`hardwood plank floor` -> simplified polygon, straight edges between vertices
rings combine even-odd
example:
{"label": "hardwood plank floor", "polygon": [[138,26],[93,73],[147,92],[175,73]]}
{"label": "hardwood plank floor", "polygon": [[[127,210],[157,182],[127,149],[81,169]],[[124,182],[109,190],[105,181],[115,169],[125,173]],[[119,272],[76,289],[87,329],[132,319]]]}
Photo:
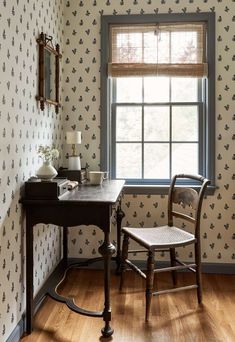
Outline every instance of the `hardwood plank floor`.
{"label": "hardwood plank floor", "polygon": [[[22,338],[19,342],[94,342],[98,341],[129,342],[207,342],[213,341],[230,342],[235,342],[235,275],[209,275],[203,274],[203,305],[198,306],[195,289],[182,292],[154,297],[152,301],[152,310],[151,321],[147,325],[144,321],[145,306],[144,281],[133,272],[128,270],[125,277],[125,281],[122,293],[119,292],[119,277],[112,273],[111,280],[112,316],[111,325],[114,329],[114,335],[110,338],[105,339],[101,337],[100,330],[104,325],[101,318],[92,318],[79,315],[72,312],[64,305],[47,298],[35,316],[33,333]],[[74,297],[77,304],[91,310],[103,310],[103,272],[96,270],[80,270],[72,269],[60,292],[69,296]],[[170,274],[161,274],[158,279],[158,288],[172,287]],[[191,284],[194,275],[190,273],[178,273],[179,284]]]}

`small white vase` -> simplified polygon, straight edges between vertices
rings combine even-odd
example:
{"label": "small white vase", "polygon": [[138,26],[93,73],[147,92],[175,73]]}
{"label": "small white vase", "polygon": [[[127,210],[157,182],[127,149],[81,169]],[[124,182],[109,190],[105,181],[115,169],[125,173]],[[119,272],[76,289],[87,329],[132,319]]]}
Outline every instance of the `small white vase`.
{"label": "small white vase", "polygon": [[56,170],[52,165],[50,161],[44,161],[42,166],[38,169],[37,174],[36,172],[37,177],[43,180],[50,180],[57,176],[57,174],[58,174]]}

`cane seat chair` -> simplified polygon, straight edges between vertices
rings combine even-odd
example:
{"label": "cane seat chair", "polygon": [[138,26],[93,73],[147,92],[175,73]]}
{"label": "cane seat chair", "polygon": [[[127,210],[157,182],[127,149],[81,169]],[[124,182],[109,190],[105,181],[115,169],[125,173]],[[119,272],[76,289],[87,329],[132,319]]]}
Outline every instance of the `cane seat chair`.
{"label": "cane seat chair", "polygon": [[[125,227],[121,229],[124,234],[122,250],[120,290],[122,290],[124,276],[124,272],[127,266],[136,272],[146,280],[146,302],[145,321],[149,320],[151,301],[153,296],[182,290],[197,289],[198,304],[202,302],[201,272],[200,229],[200,220],[202,204],[206,188],[210,181],[199,175],[176,174],[172,179],[169,190],[168,201],[168,222],[165,226],[150,228],[139,228]],[[154,274],[171,270],[174,287],[172,289],[153,291],[154,279]],[[176,257],[176,248],[185,246],[190,244],[194,244],[195,258],[195,262],[189,264],[179,261]],[[181,287],[177,287],[176,271],[187,269],[196,274],[196,280],[195,284]],[[142,271],[138,266],[128,259],[128,253],[139,252],[147,252],[147,268],[146,272]],[[170,266],[168,267],[155,269],[155,252],[165,251],[170,253]],[[197,190],[187,186],[176,184],[178,180],[182,185],[182,180],[188,180],[197,181],[198,185]],[[143,247],[141,250],[128,250],[129,239],[132,239]],[[193,224],[193,233],[187,232],[186,229],[182,229],[182,221]],[[176,219],[180,219],[181,223],[181,228],[174,225]]]}

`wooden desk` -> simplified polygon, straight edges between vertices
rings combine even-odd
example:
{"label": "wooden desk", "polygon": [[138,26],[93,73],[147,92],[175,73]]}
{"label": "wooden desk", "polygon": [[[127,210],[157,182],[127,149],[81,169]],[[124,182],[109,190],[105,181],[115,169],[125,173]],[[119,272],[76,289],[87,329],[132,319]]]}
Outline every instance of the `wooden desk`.
{"label": "wooden desk", "polygon": [[63,260],[67,266],[67,233],[68,227],[83,225],[95,225],[103,231],[104,235],[104,242],[99,248],[99,253],[102,255],[104,263],[104,308],[102,312],[89,311],[78,307],[73,300],[59,295],[56,291],[56,289],[50,290],[47,294],[56,300],[64,303],[72,310],[81,314],[93,317],[103,317],[105,325],[101,331],[104,337],[112,336],[113,330],[110,325],[111,317],[110,294],[110,263],[112,255],[115,253],[115,248],[110,241],[111,222],[111,218],[115,210],[116,213],[117,229],[117,252],[116,259],[118,268],[120,264],[120,238],[121,222],[124,215],[121,209],[121,204],[120,197],[124,185],[124,181],[118,180],[111,180],[109,181],[104,181],[102,186],[94,186],[82,185],[75,189],[62,195],[59,200],[30,200],[26,198],[20,199],[26,211],[26,325],[27,333],[31,334],[34,310],[33,293],[33,226],[39,223],[54,224],[63,227]]}

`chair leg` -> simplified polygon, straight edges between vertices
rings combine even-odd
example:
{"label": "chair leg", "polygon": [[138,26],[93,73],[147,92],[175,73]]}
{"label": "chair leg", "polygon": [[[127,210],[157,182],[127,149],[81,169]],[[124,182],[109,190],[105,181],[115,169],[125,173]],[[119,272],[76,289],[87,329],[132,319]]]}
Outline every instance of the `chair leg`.
{"label": "chair leg", "polygon": [[[170,255],[171,265],[172,267],[176,265],[175,261],[176,257],[175,252],[175,248],[170,248]],[[172,276],[173,285],[177,285],[177,272],[175,271],[173,271],[171,272]]]}
{"label": "chair leg", "polygon": [[148,251],[147,267],[146,284],[146,310],[145,321],[147,322],[149,321],[149,317],[151,304],[153,288],[154,278],[154,252],[150,251]]}
{"label": "chair leg", "polygon": [[121,292],[123,285],[124,278],[124,274],[126,267],[125,261],[128,257],[128,254],[129,238],[127,234],[124,234],[123,242],[122,247],[122,254],[120,268],[120,282],[119,289]]}
{"label": "chair leg", "polygon": [[198,243],[195,243],[195,261],[197,266],[196,269],[196,282],[198,287],[197,288],[197,293],[198,303],[200,304],[202,301],[202,285],[201,268],[201,255],[200,242],[196,242]]}

